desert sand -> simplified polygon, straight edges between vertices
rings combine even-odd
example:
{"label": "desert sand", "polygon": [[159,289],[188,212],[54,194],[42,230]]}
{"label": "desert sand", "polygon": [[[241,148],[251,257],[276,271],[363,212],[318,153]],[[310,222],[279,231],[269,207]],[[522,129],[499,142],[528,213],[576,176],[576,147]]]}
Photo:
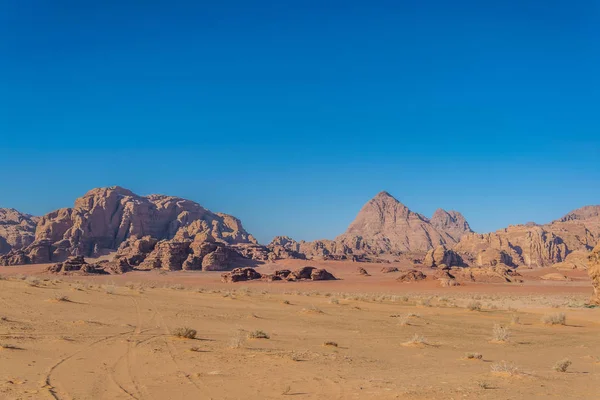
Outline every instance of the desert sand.
{"label": "desert sand", "polygon": [[[476,283],[444,288],[435,280],[404,284],[395,280],[396,273],[381,274],[381,264],[360,263],[372,275],[367,277],[356,273],[356,263],[328,261],[308,263],[332,271],[340,280],[317,282],[263,282],[221,283],[219,272],[137,272],[107,276],[61,276],[44,274],[45,264],[0,268],[0,398],[5,399],[305,399],[588,399],[597,398],[596,389],[600,383],[599,310],[584,306],[592,291],[585,271],[560,272],[569,276],[570,281],[544,281],[539,276],[556,271],[551,268],[522,271],[524,282],[505,284]],[[301,260],[283,260],[257,268],[260,272],[308,264]],[[177,330],[186,326],[197,331],[195,339],[176,337]],[[552,325],[541,321],[565,313],[566,323]],[[554,371],[555,364],[566,358],[572,363],[565,372]],[[508,340],[498,342],[498,329],[497,324],[507,328]],[[265,333],[268,338],[251,338],[259,332]]]}

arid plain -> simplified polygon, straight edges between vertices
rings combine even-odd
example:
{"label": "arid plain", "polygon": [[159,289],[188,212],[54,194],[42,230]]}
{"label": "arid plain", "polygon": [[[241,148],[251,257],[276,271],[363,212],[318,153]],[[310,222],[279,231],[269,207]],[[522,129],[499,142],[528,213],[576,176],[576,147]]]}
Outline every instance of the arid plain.
{"label": "arid plain", "polygon": [[474,233],[461,213],[439,209],[429,218],[412,211],[385,191],[378,194],[364,205],[346,231],[336,238],[304,242],[282,235],[262,246],[234,216],[210,211],[190,200],[161,195],[140,196],[122,187],[92,189],[73,204],[40,217],[0,208],[0,399],[91,399],[425,399],[594,399],[600,379],[600,312],[600,206],[581,207],[550,223],[517,225],[484,234]]}
{"label": "arid plain", "polygon": [[[398,273],[380,273],[381,264],[361,264],[372,276],[358,275],[355,263],[331,261],[308,263],[330,269],[340,280],[316,282],[261,282],[222,283],[218,272],[138,272],[107,276],[57,276],[44,273],[45,265],[1,267],[0,298],[2,305],[0,328],[0,397],[8,399],[240,399],[295,398],[318,399],[472,399],[545,398],[576,399],[593,398],[600,379],[600,349],[596,341],[600,333],[598,310],[585,307],[592,288],[586,274],[574,271],[566,274],[570,281],[542,281],[539,274],[552,272],[553,268],[524,272],[522,283],[484,283],[441,288],[435,280],[404,284],[393,279]],[[306,261],[284,260],[281,265],[264,265],[256,270],[306,265]],[[177,337],[178,329],[186,327],[197,331],[195,339]],[[566,359],[573,363],[563,372],[555,371],[556,364]],[[567,321],[552,324],[563,313]]]}

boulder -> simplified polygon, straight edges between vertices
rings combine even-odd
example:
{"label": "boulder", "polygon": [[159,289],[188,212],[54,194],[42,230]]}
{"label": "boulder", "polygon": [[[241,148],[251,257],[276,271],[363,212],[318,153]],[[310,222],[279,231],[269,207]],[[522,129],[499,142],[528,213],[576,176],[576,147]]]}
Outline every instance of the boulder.
{"label": "boulder", "polygon": [[226,283],[230,283],[242,281],[246,281],[259,279],[263,276],[252,268],[246,267],[248,268],[236,268],[229,272],[225,273],[221,275],[221,280]]}
{"label": "boulder", "polygon": [[332,274],[325,269],[316,269],[311,272],[311,280],[315,281],[326,280],[336,280],[337,278]]}
{"label": "boulder", "polygon": [[361,267],[359,267],[358,266],[357,271],[360,275],[366,276],[370,276],[370,275],[367,270]]}
{"label": "boulder", "polygon": [[441,245],[435,248],[428,251],[423,261],[423,265],[427,267],[435,268],[444,265],[449,267],[456,266],[463,266],[464,263],[460,255],[452,250],[448,249],[445,246]]}
{"label": "boulder", "polygon": [[406,272],[403,272],[396,280],[400,282],[414,282],[423,280],[427,278],[427,277],[423,272],[416,270],[413,269]]}

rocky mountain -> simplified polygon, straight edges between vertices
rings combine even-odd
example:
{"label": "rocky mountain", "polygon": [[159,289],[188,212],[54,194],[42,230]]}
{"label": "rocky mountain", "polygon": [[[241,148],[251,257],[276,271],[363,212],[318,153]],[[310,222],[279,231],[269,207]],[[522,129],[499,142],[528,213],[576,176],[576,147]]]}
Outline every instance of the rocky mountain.
{"label": "rocky mountain", "polygon": [[0,258],[0,264],[10,265],[30,263],[45,263],[63,261],[70,256],[81,256],[92,257],[99,256],[118,249],[123,243],[147,236],[157,241],[168,240],[179,242],[207,242],[225,245],[256,244],[254,237],[245,231],[238,219],[230,215],[212,212],[192,201],[176,197],[160,195],[140,196],[122,187],[95,188],[75,201],[74,207],[59,209],[40,218],[36,228],[34,240],[19,250],[14,250]]}
{"label": "rocky mountain", "polygon": [[437,210],[431,220],[424,216],[412,211],[388,193],[384,191],[378,194],[364,205],[345,233],[332,240],[320,240],[309,242],[302,241],[297,242],[287,237],[276,237],[269,247],[282,246],[292,251],[301,253],[309,258],[316,257],[328,259],[375,260],[376,255],[397,254],[404,252],[424,252],[439,245],[452,245],[458,242],[464,234],[471,232],[469,225],[463,216],[455,211]]}
{"label": "rocky mountain", "polygon": [[0,254],[6,253],[12,250],[18,250],[29,245],[34,241],[35,235],[35,231],[38,218],[30,215],[21,213],[14,209],[10,209],[0,208]]}
{"label": "rocky mountain", "polygon": [[593,246],[600,241],[600,206],[587,206],[571,212],[563,217],[548,224],[542,225],[531,224],[511,226],[491,233],[481,234],[471,233],[464,236],[452,249],[470,260],[470,264],[483,265],[488,265],[499,262],[514,266],[542,267],[560,263],[561,268],[582,268],[581,255],[592,250]]}
{"label": "rocky mountain", "polygon": [[414,212],[386,192],[381,192],[364,205],[345,233],[337,237],[335,241],[347,246],[354,251],[376,254],[418,251],[426,251],[440,245],[451,245],[456,243],[462,235],[472,231],[462,215],[455,211],[447,212],[441,209],[436,212],[431,220],[424,216]]}

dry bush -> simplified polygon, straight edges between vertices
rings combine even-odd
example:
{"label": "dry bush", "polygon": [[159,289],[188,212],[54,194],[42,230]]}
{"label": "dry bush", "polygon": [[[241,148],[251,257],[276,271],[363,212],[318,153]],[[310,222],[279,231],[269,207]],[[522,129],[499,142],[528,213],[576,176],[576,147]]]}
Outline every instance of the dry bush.
{"label": "dry bush", "polygon": [[338,343],[331,341],[327,341],[326,343],[325,341],[323,345],[326,346],[338,347]]}
{"label": "dry bush", "polygon": [[481,302],[477,301],[470,301],[467,305],[467,309],[468,309],[471,311],[481,311],[482,307],[482,306]]}
{"label": "dry bush", "polygon": [[229,348],[233,349],[237,349],[242,348],[245,342],[245,335],[244,335],[242,330],[239,330],[231,339],[229,344]]}
{"label": "dry bush", "polygon": [[116,288],[114,284],[108,284],[103,286],[106,294],[114,294],[116,290]]}
{"label": "dry bush", "polygon": [[566,372],[569,367],[572,363],[570,360],[565,358],[565,359],[558,361],[554,364],[553,369],[554,370],[558,372]]}
{"label": "dry bush", "polygon": [[461,285],[455,280],[457,279],[447,278],[444,278],[440,279],[440,286],[443,287],[452,287]]}
{"label": "dry bush", "polygon": [[471,352],[467,352],[465,355],[466,358],[469,359],[474,359],[481,360],[483,356],[482,355],[481,353]]}
{"label": "dry bush", "polygon": [[170,289],[175,290],[183,290],[184,288],[184,286],[180,284],[177,284],[170,286]]}
{"label": "dry bush", "polygon": [[282,303],[286,305],[290,305],[291,304],[289,300],[284,300]]}
{"label": "dry bush", "polygon": [[41,283],[40,279],[36,277],[32,276],[30,276],[26,278],[25,281],[29,286],[35,287],[39,287]]}
{"label": "dry bush", "polygon": [[399,325],[402,326],[406,326],[410,325],[409,322],[410,315],[406,314],[408,315],[400,316],[399,317]]}
{"label": "dry bush", "polygon": [[248,338],[253,339],[270,339],[270,336],[265,332],[261,330],[256,330],[252,332],[251,331],[248,335]]}
{"label": "dry bush", "polygon": [[424,336],[418,334],[414,334],[414,336],[407,342],[404,344],[411,345],[425,345],[427,344],[427,340],[426,339]]}
{"label": "dry bush", "polygon": [[557,313],[555,314],[551,314],[545,315],[542,317],[542,321],[544,324],[551,325],[565,325],[566,323],[566,315],[563,313]]}
{"label": "dry bush", "polygon": [[337,298],[333,298],[333,297],[329,299],[329,303],[332,304],[339,304],[339,300]]}
{"label": "dry bush", "polygon": [[510,337],[510,332],[508,328],[504,326],[499,324],[495,324],[492,331],[492,339],[495,341],[500,342],[504,342],[509,341]]}
{"label": "dry bush", "polygon": [[500,362],[492,364],[491,367],[491,372],[501,374],[510,375],[508,376],[518,375],[519,373],[519,369],[514,364],[506,362],[507,361],[500,361]]}
{"label": "dry bush", "polygon": [[191,346],[190,351],[195,352],[201,352],[201,349],[199,347],[195,346],[193,347],[192,348]]}
{"label": "dry bush", "polygon": [[197,331],[188,327],[180,327],[182,328],[177,328],[172,332],[173,336],[175,336],[179,338],[191,339],[195,339],[197,334]]}
{"label": "dry bush", "polygon": [[486,389],[490,389],[493,387],[490,384],[484,381],[478,381],[477,384],[480,388],[485,390]]}
{"label": "dry bush", "polygon": [[431,298],[423,298],[418,301],[418,304],[424,307],[430,307],[432,306],[431,302]]}
{"label": "dry bush", "polygon": [[520,324],[520,317],[517,315],[513,314],[511,317],[511,324],[516,325]]}
{"label": "dry bush", "polygon": [[324,312],[320,309],[314,305],[311,305],[311,306],[307,308],[303,308],[301,311],[305,313],[320,314],[324,314]]}
{"label": "dry bush", "polygon": [[67,302],[69,301],[69,297],[65,295],[60,293],[57,293],[53,295],[52,300],[59,302]]}

